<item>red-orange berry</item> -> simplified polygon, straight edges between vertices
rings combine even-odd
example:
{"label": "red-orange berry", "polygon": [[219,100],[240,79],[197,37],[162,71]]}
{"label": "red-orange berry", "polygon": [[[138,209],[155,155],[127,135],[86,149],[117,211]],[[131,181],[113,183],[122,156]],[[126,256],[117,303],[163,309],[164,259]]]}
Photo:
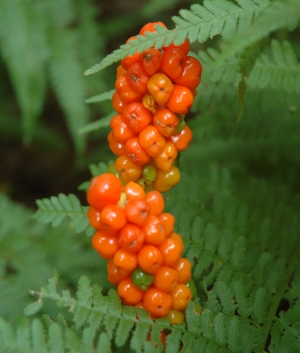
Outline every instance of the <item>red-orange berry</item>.
{"label": "red-orange berry", "polygon": [[138,265],[145,271],[151,274],[153,274],[158,270],[162,263],[163,259],[163,257],[161,253],[156,246],[147,244],[142,246],[138,253]]}
{"label": "red-orange berry", "polygon": [[165,231],[166,237],[170,237],[173,234],[174,230],[175,218],[172,214],[168,213],[162,213],[158,215],[158,216]]}
{"label": "red-orange berry", "polygon": [[142,229],[145,235],[145,243],[146,243],[154,245],[158,245],[162,243],[165,239],[166,238],[164,229],[158,217],[153,215],[149,215],[146,220],[146,222],[143,227]]}
{"label": "red-orange berry", "polygon": [[129,104],[124,108],[122,115],[125,121],[131,129],[133,131],[137,133],[141,131],[151,122],[152,118],[152,113],[146,108],[145,108],[141,102],[133,102]]}
{"label": "red-orange berry", "polygon": [[172,292],[178,283],[177,280],[178,276],[177,272],[172,268],[168,266],[161,266],[155,274],[154,277],[154,285],[158,288],[167,292]]}
{"label": "red-orange berry", "polygon": [[168,313],[172,306],[172,298],[170,294],[157,288],[153,287],[151,287],[146,291],[144,295],[143,302],[144,308],[156,317],[165,317]]}
{"label": "red-orange berry", "polygon": [[129,275],[130,271],[125,270],[119,267],[115,266],[113,259],[110,259],[107,263],[108,281],[113,284],[116,285],[123,279],[127,277]]}
{"label": "red-orange berry", "polygon": [[144,233],[140,228],[133,224],[127,223],[120,232],[119,237],[119,245],[124,249],[130,252],[135,252],[139,251],[142,246],[144,242]]}
{"label": "red-orange berry", "polygon": [[191,263],[188,259],[184,258],[181,258],[179,262],[173,267],[177,272],[178,273],[178,277],[177,282],[182,284],[186,284],[190,280],[192,276],[191,269],[192,264]]}
{"label": "red-orange berry", "polygon": [[130,181],[132,182],[128,182],[123,188],[123,190],[126,194],[126,197],[127,201],[132,200],[136,200],[136,199],[140,200],[144,199],[145,195],[145,192],[143,188],[140,184]]}
{"label": "red-orange berry", "polygon": [[119,249],[119,245],[117,236],[112,235],[108,234],[103,231],[100,230],[93,235],[92,240],[92,245],[94,249],[98,252],[101,257],[108,259],[108,258],[112,258],[118,249]]}
{"label": "red-orange berry", "polygon": [[109,233],[114,233],[118,231],[122,228],[124,227],[127,222],[127,221],[124,209],[118,205],[112,204],[113,205],[109,205],[105,206],[101,212],[100,219],[101,225],[103,230]]}
{"label": "red-orange berry", "polygon": [[123,299],[125,305],[134,305],[138,303],[143,299],[144,293],[141,289],[134,285],[129,277],[120,281],[118,285],[118,292],[119,296]]}
{"label": "red-orange berry", "polygon": [[171,293],[172,299],[172,308],[176,310],[181,310],[179,311],[185,310],[189,302],[192,298],[192,294],[189,288],[184,284],[177,284],[177,285]]}
{"label": "red-orange berry", "polygon": [[170,267],[174,266],[180,261],[181,257],[182,250],[182,246],[176,239],[172,239],[172,237],[169,237],[164,240],[159,246],[158,244],[158,248],[161,253],[163,257],[162,265],[170,266]]}
{"label": "red-orange berry", "polygon": [[151,209],[150,205],[144,200],[133,199],[128,201],[125,206],[125,213],[128,220],[130,222],[140,227],[144,226],[150,213]]}
{"label": "red-orange berry", "polygon": [[156,216],[163,212],[165,204],[164,203],[164,199],[161,193],[155,190],[152,190],[147,193],[145,197],[145,201],[149,204],[151,209],[150,212],[151,215],[156,215]]}
{"label": "red-orange berry", "polygon": [[122,189],[122,185],[119,179],[115,175],[107,173],[104,173],[92,179],[91,183],[87,192],[87,200],[90,206],[97,210],[102,210],[106,205],[118,203]]}
{"label": "red-orange berry", "polygon": [[129,251],[122,248],[119,248],[114,255],[113,259],[115,267],[119,267],[126,271],[130,271],[134,270],[137,266],[137,254]]}
{"label": "red-orange berry", "polygon": [[87,217],[89,218],[89,222],[92,227],[98,230],[102,229],[101,228],[100,217],[100,212],[96,210],[92,207],[89,207],[87,213]]}

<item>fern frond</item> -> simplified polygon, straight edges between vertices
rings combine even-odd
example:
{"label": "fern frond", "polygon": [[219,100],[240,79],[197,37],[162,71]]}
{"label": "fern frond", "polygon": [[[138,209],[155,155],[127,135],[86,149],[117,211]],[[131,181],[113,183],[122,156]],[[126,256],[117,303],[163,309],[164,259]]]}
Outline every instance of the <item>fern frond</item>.
{"label": "fern frond", "polygon": [[24,139],[26,143],[30,142],[36,126],[37,119],[42,109],[44,101],[46,88],[46,62],[49,52],[46,36],[42,20],[35,6],[30,6],[22,1],[16,0],[13,6],[9,0],[4,0],[0,2],[0,30],[1,34],[0,47],[5,63],[8,69],[22,114],[22,120]]}
{"label": "fern frond", "polygon": [[89,98],[84,101],[87,103],[95,103],[111,99],[113,94],[115,91],[115,89],[112,90],[98,95]]}
{"label": "fern frond", "polygon": [[[241,1],[241,5],[239,6],[225,0],[205,0],[203,5],[196,4],[192,5],[190,10],[181,10],[179,13],[180,17],[175,15],[172,19],[177,27],[173,30],[168,30],[159,26],[156,26],[157,33],[147,33],[145,36],[137,35],[135,40],[131,41],[127,44],[123,45],[105,58],[99,63],[86,71],[85,75],[93,74],[118,61],[128,55],[133,55],[136,51],[140,52],[153,46],[158,49],[173,42],[178,45],[181,44],[187,36],[192,44],[194,41],[204,42],[210,37],[221,34],[227,39],[235,36],[237,31],[239,32],[248,29],[245,24],[246,22],[250,26],[253,18],[270,3],[267,1],[254,2],[253,0]],[[243,26],[238,25],[240,19],[243,20]]]}
{"label": "fern frond", "polygon": [[63,109],[74,145],[78,155],[81,156],[85,148],[85,137],[79,134],[78,130],[88,122],[89,113],[85,101],[85,93],[84,82],[81,71],[81,64],[78,57],[78,53],[75,46],[75,33],[69,30],[54,30],[51,36],[51,51],[50,72],[52,85],[55,93]]}
{"label": "fern frond", "polygon": [[70,194],[67,196],[63,194],[59,194],[58,197],[54,197],[54,196],[49,199],[46,198],[41,200],[36,201],[38,208],[36,212],[32,217],[42,223],[51,223],[51,226],[54,227],[58,226],[66,217],[70,217],[71,221],[68,227],[78,233],[85,231],[89,227],[89,222],[87,216],[86,217],[87,207],[85,206],[81,206],[79,200],[74,194]]}
{"label": "fern frond", "polygon": [[288,41],[285,41],[281,44],[277,41],[273,39],[271,42],[272,56],[271,58],[266,55],[262,55],[257,61],[249,77],[248,82],[250,86],[255,87],[264,88],[270,85],[275,88],[282,88],[287,92],[295,92],[300,93],[300,67],[295,54],[291,45]]}
{"label": "fern frond", "polygon": [[289,30],[294,30],[300,19],[300,9],[298,0],[287,0],[285,1],[274,1],[264,8],[250,26],[245,34],[237,38],[220,56],[216,63],[216,65],[236,54],[241,53],[244,49],[266,37],[271,33],[285,27]]}
{"label": "fern frond", "polygon": [[90,123],[84,126],[79,128],[78,131],[81,134],[83,134],[101,129],[109,126],[111,120],[116,114],[117,113],[113,112],[96,121]]}

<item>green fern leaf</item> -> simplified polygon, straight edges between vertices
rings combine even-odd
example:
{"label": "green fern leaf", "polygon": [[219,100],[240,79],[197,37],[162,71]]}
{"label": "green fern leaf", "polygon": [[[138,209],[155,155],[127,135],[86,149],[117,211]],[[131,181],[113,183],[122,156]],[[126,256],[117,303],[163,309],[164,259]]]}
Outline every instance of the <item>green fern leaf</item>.
{"label": "green fern leaf", "polygon": [[75,232],[79,233],[87,229],[89,225],[88,217],[86,217],[87,207],[81,206],[79,200],[74,194],[70,194],[67,196],[63,194],[59,194],[58,197],[54,197],[54,196],[49,199],[44,199],[36,201],[38,208],[36,212],[33,216],[33,218],[43,223],[51,223],[52,227],[56,227],[61,223],[64,218],[68,217],[72,218],[69,224],[69,229],[74,229]]}
{"label": "green fern leaf", "polygon": [[223,309],[224,314],[227,315],[233,315],[235,311],[237,306],[234,302],[234,298],[233,294],[226,284],[222,282],[218,281],[217,283],[216,281],[214,288],[216,289],[218,296],[220,299]]}
{"label": "green fern leaf", "polygon": [[103,128],[109,127],[111,119],[117,114],[114,112],[113,112],[96,121],[94,121],[79,128],[78,131],[80,134],[84,134],[89,132],[96,131]]}
{"label": "green fern leaf", "polygon": [[253,308],[253,312],[252,317],[255,322],[260,323],[264,323],[265,320],[267,315],[267,311],[266,308],[268,308],[270,300],[269,296],[267,292],[264,288],[259,288],[256,293],[255,296]]}
{"label": "green fern leaf", "polygon": [[124,306],[122,312],[122,318],[119,322],[116,332],[115,342],[118,347],[122,347],[125,343],[129,335],[129,334],[133,327],[135,323],[132,318],[136,316],[136,312],[133,307],[128,307]]}
{"label": "green fern leaf", "polygon": [[271,33],[282,28],[287,28],[291,30],[295,29],[300,18],[300,9],[298,0],[288,0],[284,1],[274,1],[267,6],[263,8],[259,15],[250,26],[245,34],[241,36],[236,40],[221,54],[216,62],[216,66],[225,60],[243,51],[244,49],[266,37]]}
{"label": "green fern leaf", "polygon": [[28,304],[24,310],[24,313],[27,317],[28,316],[32,315],[36,313],[42,308],[43,304],[42,302],[38,301],[31,303],[29,305]]}
{"label": "green fern leaf", "polygon": [[94,103],[101,102],[107,100],[111,100],[112,98],[112,96],[115,91],[115,89],[112,90],[98,95],[89,98],[84,101],[87,103]]}
{"label": "green fern leaf", "polygon": [[30,330],[29,323],[27,319],[23,317],[22,317],[18,320],[18,324],[16,332],[15,343],[16,349],[25,351],[30,351]]}
{"label": "green fern leaf", "polygon": [[54,31],[51,36],[51,55],[50,68],[51,80],[54,91],[66,116],[67,124],[75,146],[75,148],[79,156],[81,156],[85,148],[85,138],[78,133],[78,130],[88,122],[89,113],[86,105],[84,101],[85,92],[81,66],[75,45],[75,37],[72,31],[65,29]]}
{"label": "green fern leaf", "polygon": [[282,45],[276,40],[271,40],[272,59],[265,55],[258,59],[249,77],[248,82],[250,86],[263,88],[270,84],[273,88],[283,87],[286,92],[294,92],[300,93],[300,88],[298,83],[300,82],[300,66],[291,45],[288,41],[284,41]]}
{"label": "green fern leaf", "polygon": [[77,304],[76,309],[74,315],[74,321],[76,325],[77,329],[78,328],[82,327],[85,322],[86,322],[91,310],[92,296],[92,288],[88,286],[90,285],[90,281],[86,276],[82,276],[79,280],[78,284],[77,299]]}
{"label": "green fern leaf", "polygon": [[44,101],[46,88],[46,61],[48,57],[49,51],[42,19],[35,5],[30,6],[25,2],[18,0],[15,1],[13,7],[9,0],[2,0],[0,3],[0,30],[1,34],[0,49],[7,67],[17,96],[18,102],[22,112],[22,121],[24,136],[24,140],[27,144],[31,140],[37,121],[42,109]]}
{"label": "green fern leaf", "polygon": [[32,346],[33,352],[47,353],[46,339],[45,338],[44,328],[42,324],[38,319],[34,319],[31,326],[32,336]]}
{"label": "green fern leaf", "polygon": [[150,320],[144,321],[143,320],[137,322],[135,327],[130,344],[130,347],[135,351],[141,351],[143,344],[143,342],[145,342],[147,338],[147,336],[150,330],[151,324],[150,325]]}
{"label": "green fern leaf", "polygon": [[6,322],[3,318],[0,317],[0,339],[1,347],[6,348],[7,350],[10,348],[11,344],[14,340],[14,333],[12,328],[10,324]]}
{"label": "green fern leaf", "polygon": [[181,336],[182,336],[182,332],[178,330],[172,330],[171,334],[168,335],[166,341],[166,348],[165,353],[171,353],[179,351]]}
{"label": "green fern leaf", "polygon": [[57,323],[52,323],[50,326],[48,334],[49,336],[49,341],[48,346],[49,352],[58,353],[64,353],[65,349],[64,348],[64,344],[62,331],[60,327]]}
{"label": "green fern leaf", "polygon": [[214,327],[216,335],[216,342],[222,346],[225,346],[227,342],[226,335],[227,337],[226,331],[227,327],[226,323],[226,319],[224,315],[221,313],[219,313],[216,317],[214,321]]}
{"label": "green fern leaf", "polygon": [[251,314],[253,310],[251,304],[249,303],[248,292],[246,287],[244,283],[239,282],[235,282],[233,287],[234,289],[234,293],[236,304],[237,302],[238,310],[237,308],[239,315],[240,315],[244,317],[249,317]]}
{"label": "green fern leaf", "polygon": [[250,18],[249,26],[253,17],[257,15],[268,3],[264,2],[258,5],[253,1],[251,1],[252,8],[245,9],[225,0],[205,0],[203,6],[196,4],[192,5],[190,10],[181,10],[179,13],[181,17],[175,16],[172,19],[177,27],[171,31],[159,26],[156,26],[157,33],[147,33],[145,36],[137,35],[135,40],[130,41],[127,45],[123,45],[105,58],[99,63],[86,71],[85,75],[93,74],[118,61],[128,55],[133,55],[136,51],[140,52],[153,46],[159,49],[164,45],[169,45],[173,40],[176,45],[180,45],[187,36],[191,42],[199,41],[204,43],[208,38],[222,33],[226,39],[231,38],[236,35],[237,25],[240,17],[244,15],[245,17]]}

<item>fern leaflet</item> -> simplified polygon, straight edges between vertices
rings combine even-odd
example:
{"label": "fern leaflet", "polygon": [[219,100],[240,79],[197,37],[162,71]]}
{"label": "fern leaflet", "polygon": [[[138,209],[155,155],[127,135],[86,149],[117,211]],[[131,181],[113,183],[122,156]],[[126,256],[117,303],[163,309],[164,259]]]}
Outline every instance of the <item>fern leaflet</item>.
{"label": "fern leaflet", "polygon": [[69,224],[69,228],[73,230],[77,233],[87,230],[89,226],[89,222],[86,216],[87,208],[86,206],[81,206],[79,200],[74,194],[70,194],[67,196],[63,194],[59,194],[58,197],[54,197],[54,196],[49,199],[46,198],[41,200],[36,201],[38,208],[36,212],[32,217],[42,223],[51,223],[52,227],[58,226],[66,217],[70,217],[71,221]]}
{"label": "fern leaflet", "polygon": [[[168,45],[173,42],[177,45],[181,44],[187,36],[191,42],[199,41],[204,42],[210,37],[221,34],[227,39],[234,37],[237,31],[243,33],[248,29],[252,22],[253,18],[270,3],[267,1],[256,2],[252,0],[244,1],[240,1],[240,6],[234,4],[225,0],[205,0],[203,5],[196,4],[192,5],[190,10],[181,10],[178,16],[172,18],[177,27],[173,30],[168,30],[160,26],[156,26],[157,33],[146,33],[146,35],[137,35],[136,40],[132,40],[127,44],[123,45],[112,53],[105,57],[102,61],[86,71],[85,75],[93,74],[118,61],[128,55],[133,55],[136,51],[140,52],[153,46],[158,49]],[[239,26],[239,21],[243,22],[243,26]]]}
{"label": "fern leaflet", "polygon": [[274,1],[261,11],[259,15],[256,19],[250,26],[245,34],[238,37],[220,56],[216,63],[216,65],[231,57],[236,54],[241,53],[244,49],[266,37],[271,33],[282,28],[286,28],[292,31],[296,27],[300,19],[300,9],[298,0],[287,0],[283,1]]}
{"label": "fern leaflet", "polygon": [[113,94],[115,91],[116,90],[113,90],[106,92],[89,98],[84,102],[88,103],[95,103],[111,99]]}

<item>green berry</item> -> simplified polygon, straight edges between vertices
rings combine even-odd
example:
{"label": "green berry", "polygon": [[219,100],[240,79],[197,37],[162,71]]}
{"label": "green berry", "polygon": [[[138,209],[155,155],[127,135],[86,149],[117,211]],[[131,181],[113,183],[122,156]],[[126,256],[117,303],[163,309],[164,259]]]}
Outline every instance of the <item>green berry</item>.
{"label": "green berry", "polygon": [[144,166],[142,174],[145,180],[146,184],[150,184],[155,180],[157,173],[157,167],[155,165],[151,164],[148,164]]}
{"label": "green berry", "polygon": [[152,283],[154,279],[154,276],[146,272],[140,268],[138,267],[132,272],[131,276],[131,280],[134,285],[138,287],[144,291],[146,291],[148,288]]}

